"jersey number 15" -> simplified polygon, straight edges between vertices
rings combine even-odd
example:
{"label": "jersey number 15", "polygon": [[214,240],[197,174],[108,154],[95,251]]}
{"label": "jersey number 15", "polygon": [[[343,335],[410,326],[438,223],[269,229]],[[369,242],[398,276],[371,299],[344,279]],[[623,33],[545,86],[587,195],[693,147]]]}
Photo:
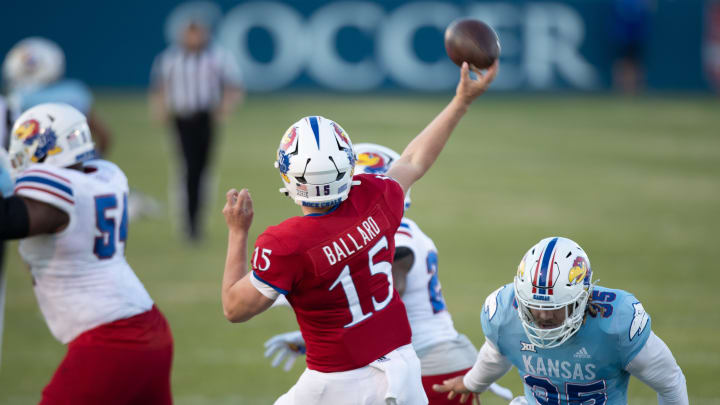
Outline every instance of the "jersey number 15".
{"label": "jersey number 15", "polygon": [[[346,329],[353,326],[372,316],[373,312],[364,313],[361,306],[358,294],[350,273],[350,268],[347,264],[329,289],[331,291],[339,284],[341,284],[347,299],[352,318],[352,321],[344,326]],[[373,307],[376,312],[385,308],[391,300],[394,292],[393,287],[392,266],[389,262],[383,261],[374,264],[373,260],[374,256],[384,249],[388,249],[388,244],[387,239],[384,235],[368,252],[368,265],[371,275],[383,274],[387,277],[388,285],[388,294],[386,298],[379,302],[372,296]]]}

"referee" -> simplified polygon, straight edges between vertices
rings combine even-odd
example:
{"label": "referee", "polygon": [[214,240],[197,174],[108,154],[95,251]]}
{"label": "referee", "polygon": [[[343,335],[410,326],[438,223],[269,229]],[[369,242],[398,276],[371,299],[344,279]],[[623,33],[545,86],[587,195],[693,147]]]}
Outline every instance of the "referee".
{"label": "referee", "polygon": [[156,57],[152,70],[150,100],[153,115],[158,119],[169,123],[176,133],[184,165],[185,230],[190,241],[198,241],[202,238],[201,213],[203,184],[209,164],[217,121],[221,121],[231,113],[235,106],[243,98],[243,89],[238,67],[228,53],[210,43],[210,24],[198,18],[189,17],[180,28],[176,42]]}

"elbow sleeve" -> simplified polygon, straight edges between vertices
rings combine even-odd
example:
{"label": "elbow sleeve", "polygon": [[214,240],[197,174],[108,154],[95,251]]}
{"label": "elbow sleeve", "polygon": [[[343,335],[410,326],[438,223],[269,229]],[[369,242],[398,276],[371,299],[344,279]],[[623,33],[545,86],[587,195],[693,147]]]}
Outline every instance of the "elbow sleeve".
{"label": "elbow sleeve", "polygon": [[0,195],[0,240],[13,239],[20,239],[26,237],[29,232],[29,216],[26,204],[21,197],[14,196],[5,198]]}
{"label": "elbow sleeve", "polygon": [[512,365],[508,359],[501,354],[495,346],[487,339],[479,351],[475,364],[472,369],[464,376],[463,381],[464,385],[472,392],[482,392],[488,389],[491,384],[509,371]]}

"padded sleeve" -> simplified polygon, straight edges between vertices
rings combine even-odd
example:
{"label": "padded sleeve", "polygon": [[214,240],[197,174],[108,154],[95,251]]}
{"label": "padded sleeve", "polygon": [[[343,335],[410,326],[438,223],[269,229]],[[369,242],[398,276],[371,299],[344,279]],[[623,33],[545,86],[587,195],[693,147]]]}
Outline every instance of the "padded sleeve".
{"label": "padded sleeve", "polygon": [[49,204],[65,212],[72,217],[75,207],[75,196],[72,181],[62,174],[59,169],[48,165],[34,165],[29,168],[20,174],[15,183],[14,193],[16,195],[28,198]]}

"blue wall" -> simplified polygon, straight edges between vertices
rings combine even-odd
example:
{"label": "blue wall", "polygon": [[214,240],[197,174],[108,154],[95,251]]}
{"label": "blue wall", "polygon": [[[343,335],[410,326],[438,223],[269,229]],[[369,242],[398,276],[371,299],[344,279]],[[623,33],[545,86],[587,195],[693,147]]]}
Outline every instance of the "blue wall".
{"label": "blue wall", "polygon": [[[471,16],[485,20],[497,29],[503,48],[501,74],[493,88],[500,90],[542,91],[547,90],[602,90],[609,87],[616,42],[612,6],[618,0],[500,1],[379,1],[363,0],[351,2],[312,1],[277,1],[257,2],[217,1],[222,15],[217,26],[217,40],[233,52],[241,65],[249,88],[256,91],[267,91],[292,87],[361,91],[389,88],[435,91],[453,88],[458,72],[445,55],[441,31],[456,17]],[[146,87],[153,57],[165,47],[165,22],[179,2],[169,0],[109,2],[78,0],[71,2],[4,2],[1,7],[0,50],[4,55],[16,41],[31,35],[45,36],[58,42],[66,52],[68,76],[82,79],[93,86]],[[647,0],[655,3],[649,22],[645,56],[649,88],[668,90],[709,90],[712,86],[704,68],[709,62],[703,60],[704,38],[710,29],[706,10],[714,3],[710,0]]]}

